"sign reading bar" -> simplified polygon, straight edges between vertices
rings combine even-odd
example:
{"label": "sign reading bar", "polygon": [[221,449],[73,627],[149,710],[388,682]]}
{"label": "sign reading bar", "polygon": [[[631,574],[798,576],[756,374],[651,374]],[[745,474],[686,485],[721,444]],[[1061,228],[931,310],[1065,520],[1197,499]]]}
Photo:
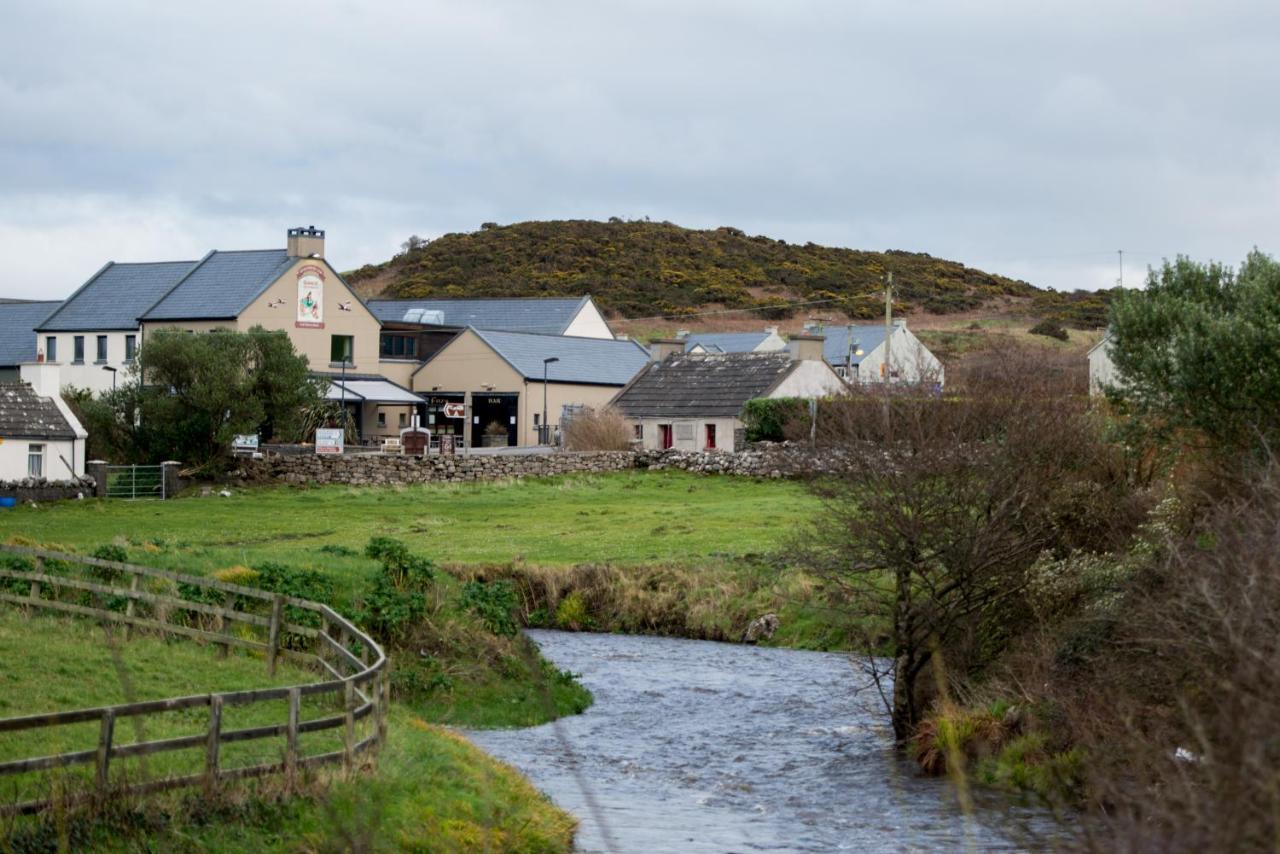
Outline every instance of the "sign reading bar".
{"label": "sign reading bar", "polygon": [[299,328],[324,328],[323,315],[324,280],[325,276],[323,268],[308,263],[297,270],[297,310],[295,326]]}
{"label": "sign reading bar", "polygon": [[445,417],[458,419],[465,418],[465,405],[462,403],[446,403],[443,410]]}
{"label": "sign reading bar", "polygon": [[344,430],[336,428],[321,428],[316,430],[315,450],[317,454],[342,454],[344,445]]}

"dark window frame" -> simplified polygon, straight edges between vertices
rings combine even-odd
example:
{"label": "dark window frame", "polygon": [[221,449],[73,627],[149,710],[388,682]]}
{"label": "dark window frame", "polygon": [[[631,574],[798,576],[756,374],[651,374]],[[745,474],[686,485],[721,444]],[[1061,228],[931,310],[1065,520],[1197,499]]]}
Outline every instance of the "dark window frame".
{"label": "dark window frame", "polygon": [[78,335],[73,337],[73,363],[78,364],[83,364],[85,359],[85,336]]}

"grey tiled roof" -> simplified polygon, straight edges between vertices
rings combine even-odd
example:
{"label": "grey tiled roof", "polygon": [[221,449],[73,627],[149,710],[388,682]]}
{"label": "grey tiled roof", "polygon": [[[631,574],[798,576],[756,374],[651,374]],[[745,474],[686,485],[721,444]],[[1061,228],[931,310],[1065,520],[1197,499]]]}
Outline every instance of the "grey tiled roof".
{"label": "grey tiled roof", "polygon": [[624,414],[634,417],[737,417],[747,401],[765,395],[788,375],[797,363],[785,352],[767,353],[697,354],[675,354],[659,363],[653,363],[614,399],[614,403]]}
{"label": "grey tiled roof", "polygon": [[29,384],[22,383],[2,383],[0,387],[0,438],[57,439],[75,439],[75,433],[55,404],[50,398],[38,396]]}
{"label": "grey tiled roof", "polygon": [[423,309],[442,312],[444,319],[443,325],[505,331],[556,334],[562,334],[588,298],[570,298],[446,299],[424,299],[368,300],[368,307],[381,322],[403,321],[409,309]]}
{"label": "grey tiled roof", "polygon": [[100,270],[40,325],[39,331],[79,331],[135,329],[138,325],[138,318],[173,286],[197,262],[179,261],[147,263],[109,263]]}
{"label": "grey tiled roof", "polygon": [[686,353],[696,344],[700,344],[709,352],[731,353],[738,352],[752,352],[769,336],[769,332],[746,332],[742,333],[716,333],[694,334],[687,337]]}
{"label": "grey tiled roof", "polygon": [[556,357],[560,360],[547,366],[548,381],[623,386],[649,361],[648,353],[635,341],[483,330],[473,330],[519,373],[527,379],[542,379],[545,358]]}
{"label": "grey tiled roof", "polygon": [[296,260],[289,257],[285,249],[216,251],[209,253],[167,294],[141,316],[148,322],[172,320],[221,319],[235,318]]}
{"label": "grey tiled roof", "polygon": [[[825,336],[824,349],[824,358],[830,365],[843,366],[848,358],[850,331],[848,326],[834,325],[806,330],[809,334]],[[863,355],[852,355],[852,364],[858,365],[864,356],[882,344],[885,337],[884,324],[864,324],[852,326],[852,333],[857,349],[861,349]],[[893,328],[898,329],[903,322],[895,320]]]}
{"label": "grey tiled roof", "polygon": [[36,360],[37,348],[35,328],[61,304],[56,301],[26,302],[7,302],[0,302],[0,366],[7,367],[15,366],[22,362]]}

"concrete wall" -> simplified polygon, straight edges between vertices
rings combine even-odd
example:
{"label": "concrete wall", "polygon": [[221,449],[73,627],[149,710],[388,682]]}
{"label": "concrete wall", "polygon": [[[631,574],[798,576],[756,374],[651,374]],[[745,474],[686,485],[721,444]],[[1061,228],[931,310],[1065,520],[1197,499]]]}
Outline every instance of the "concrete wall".
{"label": "concrete wall", "polygon": [[1089,372],[1089,390],[1091,395],[1102,395],[1106,387],[1115,384],[1118,379],[1114,364],[1111,359],[1109,352],[1109,342],[1105,339],[1088,352]]}
{"label": "concrete wall", "polygon": [[706,426],[713,423],[716,428],[716,452],[735,452],[735,432],[744,426],[740,420],[730,417],[708,417],[704,418],[649,418],[628,420],[633,426],[637,424],[642,427],[641,448],[652,451],[662,451],[661,434],[661,425],[671,424],[673,433],[672,451],[706,451]]}
{"label": "concrete wall", "polygon": [[608,339],[615,338],[613,332],[595,305],[593,301],[588,301],[577,314],[566,328],[563,334],[567,336],[575,336]]}
{"label": "concrete wall", "polygon": [[[125,360],[126,336],[133,334],[140,347],[142,340],[142,330],[102,332],[98,331],[45,333],[37,335],[37,350],[46,354],[46,361],[59,367],[60,379],[63,386],[89,389],[95,392],[107,391],[112,388],[112,374],[102,368],[108,366],[117,368],[116,384],[124,383],[131,363]],[[74,362],[74,338],[81,334],[84,339],[84,361]],[[107,339],[107,360],[97,361],[97,335],[105,335]],[[56,339],[56,359],[48,359],[47,340],[51,337]]]}
{"label": "concrete wall", "polygon": [[[28,455],[30,446],[36,444],[44,446],[44,465],[43,480],[66,481],[83,474],[83,442],[77,456],[77,442],[72,440],[53,440],[0,437],[0,481],[21,481],[28,478]],[[63,461],[64,457],[74,468],[69,468]]]}
{"label": "concrete wall", "polygon": [[[898,374],[891,380],[898,383],[945,382],[945,372],[942,364],[904,324],[895,328],[890,340],[891,348],[890,360],[892,369]],[[856,370],[856,374],[852,381],[863,383],[878,383],[883,381],[881,369],[885,359],[885,348],[883,343],[863,356]]]}

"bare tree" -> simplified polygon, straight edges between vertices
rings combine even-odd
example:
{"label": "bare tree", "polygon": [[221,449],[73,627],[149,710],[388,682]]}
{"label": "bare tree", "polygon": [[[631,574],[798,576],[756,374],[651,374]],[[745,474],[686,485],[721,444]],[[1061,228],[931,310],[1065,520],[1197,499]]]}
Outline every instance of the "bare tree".
{"label": "bare tree", "polygon": [[825,407],[819,419],[820,470],[810,486],[823,500],[824,510],[801,549],[803,562],[828,582],[829,590],[856,623],[867,628],[867,649],[889,647],[891,670],[875,659],[869,659],[900,741],[908,738],[927,711],[939,684],[932,666],[942,650],[953,677],[970,675],[992,659],[1030,614],[1023,601],[1028,569],[1039,553],[1063,537],[1054,509],[1074,479],[1096,476],[1105,456],[1083,398],[1063,393],[1059,375],[1045,367],[1039,354],[1013,349],[992,356],[944,396],[876,388]]}

